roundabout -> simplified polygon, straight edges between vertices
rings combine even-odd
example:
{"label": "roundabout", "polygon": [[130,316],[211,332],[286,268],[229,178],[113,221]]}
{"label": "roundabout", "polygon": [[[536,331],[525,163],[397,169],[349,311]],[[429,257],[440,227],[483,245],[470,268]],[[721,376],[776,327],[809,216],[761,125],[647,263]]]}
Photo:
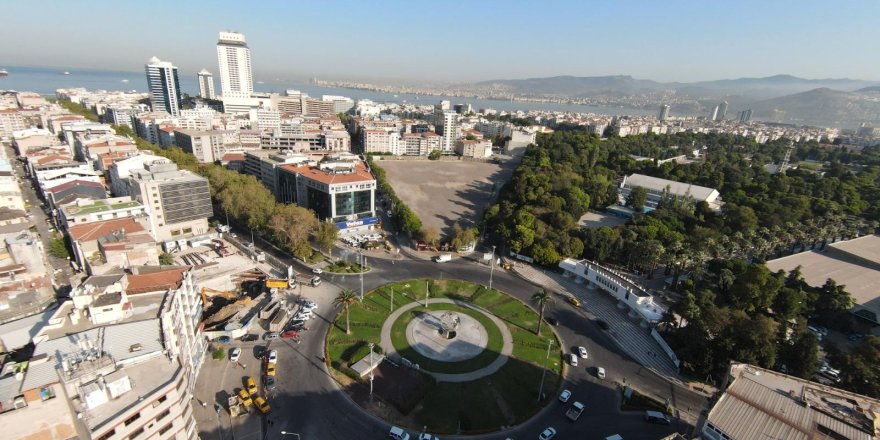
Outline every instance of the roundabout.
{"label": "roundabout", "polygon": [[[545,327],[542,336],[535,335],[539,316],[524,303],[504,293],[464,281],[446,280],[415,280],[387,284],[372,291],[340,313],[327,335],[326,348],[332,375],[351,399],[365,410],[393,424],[443,434],[489,432],[524,422],[536,414],[550,399],[538,399],[539,392],[553,397],[561,382],[560,345],[554,333]],[[382,354],[387,362],[370,362]],[[370,356],[371,343],[375,354]]]}

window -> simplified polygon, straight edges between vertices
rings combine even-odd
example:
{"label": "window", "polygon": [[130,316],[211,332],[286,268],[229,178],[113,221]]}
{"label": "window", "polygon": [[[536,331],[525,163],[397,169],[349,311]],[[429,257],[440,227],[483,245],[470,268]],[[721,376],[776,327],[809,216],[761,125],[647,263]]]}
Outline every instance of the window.
{"label": "window", "polygon": [[132,432],[129,436],[129,439],[134,439],[143,434],[145,428],[141,427]]}
{"label": "window", "polygon": [[169,431],[172,427],[173,426],[173,422],[171,423],[169,423],[160,429],[158,432],[159,435],[162,435]]}
{"label": "window", "polygon": [[107,440],[114,436],[116,433],[115,434],[115,429],[112,430],[104,434],[97,438],[97,440]]}
{"label": "window", "polygon": [[127,426],[129,425],[140,418],[140,414],[138,413],[135,414],[126,420],[125,419],[124,425]]}
{"label": "window", "polygon": [[160,397],[155,401],[154,400],[153,406],[154,408],[158,406],[167,400],[167,396],[165,395],[164,395]]}
{"label": "window", "polygon": [[170,411],[171,410],[167,409],[163,411],[157,416],[156,420],[161,420],[169,415]]}

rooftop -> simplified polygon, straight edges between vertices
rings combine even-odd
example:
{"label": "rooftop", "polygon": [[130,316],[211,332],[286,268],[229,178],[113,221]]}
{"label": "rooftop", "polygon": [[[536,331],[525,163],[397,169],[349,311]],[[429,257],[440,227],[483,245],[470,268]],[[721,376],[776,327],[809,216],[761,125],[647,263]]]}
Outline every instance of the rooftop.
{"label": "rooftop", "polygon": [[[159,268],[134,268],[138,273],[133,273],[128,275],[128,284],[127,293],[131,295],[152,292],[165,291],[178,288],[183,280],[183,274],[190,268],[175,266],[163,266]],[[143,270],[156,269],[146,272]]]}
{"label": "rooftop", "polygon": [[695,199],[708,201],[712,198],[713,194],[717,197],[717,191],[713,188],[704,187],[687,183],[658,178],[639,174],[633,174],[625,177],[621,185],[637,186],[657,191],[663,191],[668,188],[669,193],[678,196],[683,196],[688,194]]}
{"label": "rooftop", "polygon": [[316,167],[306,166],[297,166],[288,164],[282,165],[280,168],[288,171],[327,185],[374,181],[374,177],[367,169],[365,163],[358,161],[354,167],[354,172],[348,173],[331,173],[323,171]]}
{"label": "rooftop", "polygon": [[63,206],[61,208],[67,215],[84,215],[102,212],[124,209],[141,206],[141,202],[134,201],[110,203],[106,200],[99,199],[90,204],[78,205],[76,203]]}
{"label": "rooftop", "polygon": [[68,229],[68,233],[73,240],[80,241],[91,241],[107,235],[116,231],[123,230],[128,234],[144,231],[143,226],[131,218],[123,218],[121,219],[115,219],[73,226]]}

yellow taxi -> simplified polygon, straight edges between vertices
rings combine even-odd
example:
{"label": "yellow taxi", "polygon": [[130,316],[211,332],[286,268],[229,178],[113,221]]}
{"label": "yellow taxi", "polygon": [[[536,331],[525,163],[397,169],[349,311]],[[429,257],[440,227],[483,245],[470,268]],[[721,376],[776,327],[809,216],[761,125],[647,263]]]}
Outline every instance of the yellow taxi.
{"label": "yellow taxi", "polygon": [[581,305],[581,303],[579,299],[575,297],[571,296],[569,296],[568,299],[567,299],[569,303],[576,307],[580,307]]}
{"label": "yellow taxi", "polygon": [[253,404],[253,402],[250,396],[246,390],[242,389],[237,393],[242,404],[246,407],[248,407]]}
{"label": "yellow taxi", "polygon": [[276,371],[276,364],[274,363],[267,363],[266,366],[266,376],[269,377],[275,377]]}
{"label": "yellow taxi", "polygon": [[259,396],[254,400],[255,405],[261,413],[266,414],[268,414],[271,408],[270,406],[263,397]]}
{"label": "yellow taxi", "polygon": [[252,396],[258,393],[258,389],[254,379],[248,376],[247,378],[246,376],[246,382],[247,392]]}

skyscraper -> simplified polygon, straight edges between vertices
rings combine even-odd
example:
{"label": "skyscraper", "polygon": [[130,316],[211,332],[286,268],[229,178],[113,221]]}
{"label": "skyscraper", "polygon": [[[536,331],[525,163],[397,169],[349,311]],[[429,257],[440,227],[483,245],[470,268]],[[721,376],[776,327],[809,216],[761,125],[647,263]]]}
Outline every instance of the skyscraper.
{"label": "skyscraper", "polygon": [[180,95],[178,75],[178,69],[169,62],[160,60],[154,56],[148,62],[145,66],[145,70],[152,109],[154,111],[163,111],[175,116],[179,116],[180,99]]}
{"label": "skyscraper", "polygon": [[720,108],[719,107],[721,106],[715,106],[711,112],[710,111],[710,115],[709,120],[713,121],[717,120]]}
{"label": "skyscraper", "polygon": [[442,136],[441,141],[441,149],[444,154],[451,154],[454,150],[454,144],[457,139],[459,115],[450,110],[449,101],[442,101],[435,105],[434,114],[434,123],[436,132]]}
{"label": "skyscraper", "polygon": [[668,119],[670,110],[670,106],[665,104],[661,106],[658,118],[661,121],[665,121]]}
{"label": "skyscraper", "polygon": [[750,122],[752,111],[751,109],[743,110],[740,114],[739,121],[742,123],[746,123]]}
{"label": "skyscraper", "polygon": [[220,32],[217,47],[219,70],[221,82],[221,93],[224,98],[249,98],[253,91],[252,69],[250,51],[247,45],[243,34],[236,32]]}
{"label": "skyscraper", "polygon": [[723,101],[718,107],[718,112],[717,117],[714,119],[718,121],[724,120],[726,113],[728,109],[728,103],[727,101]]}
{"label": "skyscraper", "polygon": [[208,71],[206,69],[202,69],[197,75],[199,90],[199,96],[206,99],[215,99],[214,85],[213,80],[213,75]]}

